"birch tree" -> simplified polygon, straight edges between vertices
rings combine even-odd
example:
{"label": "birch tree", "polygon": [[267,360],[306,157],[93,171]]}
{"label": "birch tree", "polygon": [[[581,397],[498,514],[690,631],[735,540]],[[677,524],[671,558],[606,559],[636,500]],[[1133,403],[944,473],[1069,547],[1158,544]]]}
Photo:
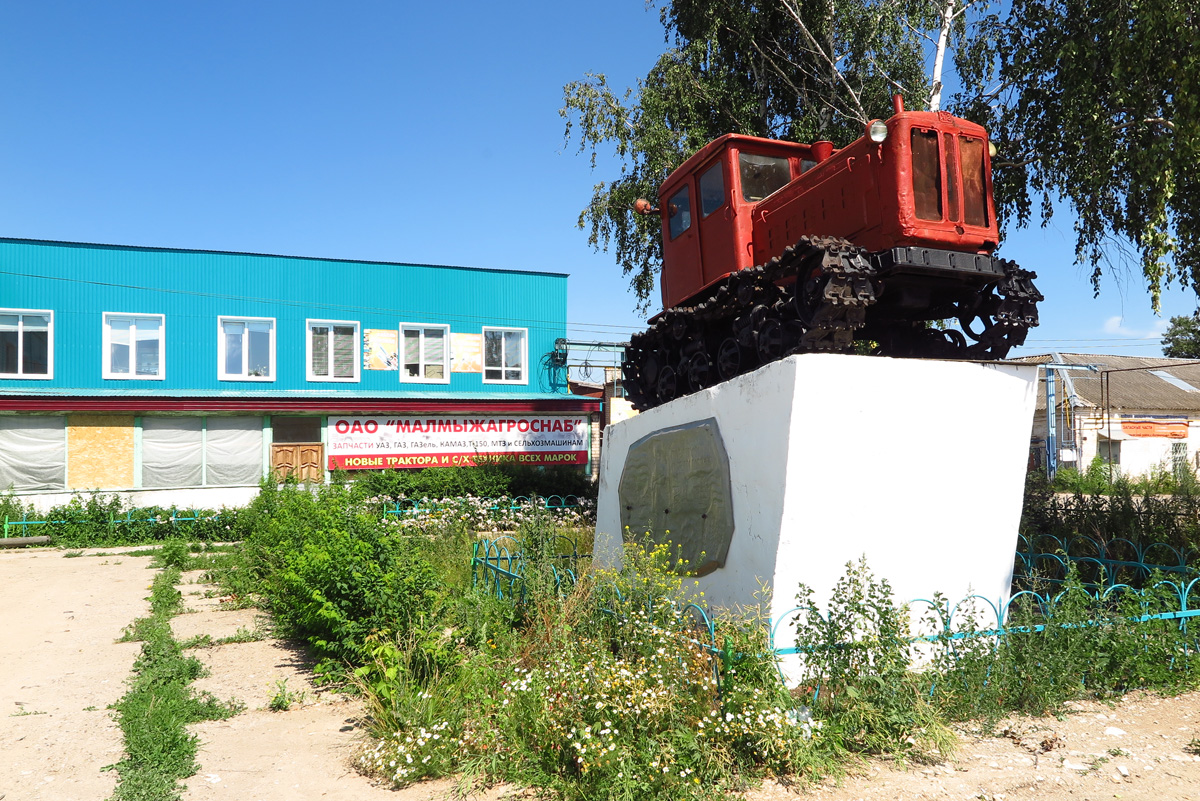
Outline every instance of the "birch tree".
{"label": "birch tree", "polygon": [[1141,4],[1120,0],[1013,0],[1008,5],[978,0],[667,0],[657,3],[668,46],[646,77],[625,92],[614,92],[600,73],[565,86],[563,108],[567,136],[594,159],[610,147],[622,164],[619,176],[597,184],[578,221],[595,247],[612,251],[645,308],[661,258],[657,220],[631,213],[636,197],[655,197],[658,184],[689,155],[719,134],[734,132],[801,141],[830,139],[839,147],[858,137],[867,120],[890,116],[890,95],[902,93],[909,108],[945,109],[988,127],[1000,154],[993,162],[996,199],[1002,223],[1046,222],[1061,202],[1076,216],[1077,260],[1089,264],[1097,291],[1103,269],[1129,251],[1139,264],[1156,308],[1162,286],[1176,280],[1200,288],[1200,177],[1200,122],[1196,115],[1200,74],[1197,13],[1182,0]]}

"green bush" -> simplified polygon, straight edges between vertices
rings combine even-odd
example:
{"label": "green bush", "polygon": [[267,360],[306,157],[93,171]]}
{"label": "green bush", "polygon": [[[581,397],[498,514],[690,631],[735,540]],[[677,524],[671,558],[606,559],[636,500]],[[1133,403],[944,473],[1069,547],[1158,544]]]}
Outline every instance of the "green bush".
{"label": "green bush", "polygon": [[761,620],[724,621],[726,680],[719,686],[715,666],[721,659],[692,615],[683,613],[685,597],[663,545],[650,552],[631,546],[623,573],[604,576],[602,583],[585,580],[563,595],[545,577],[547,551],[538,559],[535,546],[521,614],[506,622],[497,602],[471,594],[490,620],[490,637],[459,627],[441,630],[442,642],[456,654],[422,676],[414,667],[418,642],[374,641],[371,664],[357,671],[372,706],[376,745],[360,755],[360,767],[399,787],[427,776],[461,772],[543,788],[564,799],[715,798],[765,772],[802,774],[827,761],[830,750],[821,734],[796,709],[779,679]]}
{"label": "green bush", "polygon": [[849,563],[835,587],[823,615],[814,604],[811,589],[802,584],[796,599],[800,612],[794,619],[797,649],[803,654],[807,690],[812,695],[814,716],[826,722],[827,733],[851,751],[870,754],[920,754],[949,750],[954,740],[911,667],[915,654],[909,623],[909,608],[898,605],[887,580],[874,578],[863,558],[858,564]]}
{"label": "green bush", "polygon": [[267,484],[238,520],[245,537],[241,575],[229,577],[234,591],[261,593],[283,633],[307,640],[321,660],[320,671],[338,673],[348,664],[358,665],[366,662],[365,641],[372,632],[406,632],[426,616],[434,616],[445,594],[444,582],[424,554],[426,543],[420,535],[398,536],[386,530],[379,520],[357,508],[348,489],[339,483],[310,489],[290,483],[278,488]]}
{"label": "green bush", "polygon": [[577,467],[541,467],[526,465],[497,464],[472,467],[407,469],[364,472],[353,479],[353,491],[357,498],[381,498],[393,501],[426,498],[438,499],[470,496],[486,498],[533,496],[544,497],[574,495],[578,497],[595,499],[597,486]]}

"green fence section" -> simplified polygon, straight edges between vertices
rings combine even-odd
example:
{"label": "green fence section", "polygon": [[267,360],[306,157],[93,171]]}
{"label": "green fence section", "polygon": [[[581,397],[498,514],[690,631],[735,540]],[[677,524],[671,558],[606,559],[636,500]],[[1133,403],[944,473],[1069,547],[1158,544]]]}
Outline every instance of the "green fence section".
{"label": "green fence section", "polygon": [[[156,540],[178,535],[193,535],[196,524],[221,521],[224,513],[201,514],[201,510],[190,509],[186,510],[149,508],[139,509],[129,509],[124,516],[108,515],[106,520],[98,520],[94,517],[81,517],[77,519],[58,520],[46,519],[29,519],[28,512],[19,520],[4,517],[3,538],[22,537],[39,534],[55,534],[54,527],[72,526],[102,528],[111,536],[127,534],[154,532]],[[164,525],[169,529],[158,529]]]}
{"label": "green fence section", "polygon": [[[1061,622],[1059,610],[1067,591],[1043,592],[1015,588],[1012,596],[1004,603],[974,595],[952,605],[944,600],[913,599],[907,606],[920,620],[937,622],[930,628],[907,639],[913,645],[934,645],[953,650],[953,644],[961,640],[1035,634],[1054,628],[1062,629],[1120,624],[1154,624],[1170,626],[1175,632],[1183,654],[1200,654],[1200,627],[1189,627],[1189,620],[1200,615],[1200,578],[1187,563],[1187,555],[1170,548],[1163,565],[1145,561],[1157,546],[1128,550],[1133,543],[1112,541],[1105,544],[1094,541],[1065,543],[1059,554],[1038,553],[1030,543],[1022,541],[1023,552],[1018,552],[1017,565],[1035,566],[1052,556],[1065,573],[1071,564],[1096,567],[1107,575],[1126,570],[1147,579],[1158,573],[1179,575],[1179,580],[1161,579],[1142,589],[1122,583],[1093,584],[1089,589],[1079,589],[1097,609],[1113,611],[1133,599],[1141,614],[1100,616],[1086,621]],[[520,540],[510,537],[474,543],[471,561],[473,587],[520,604],[524,600],[528,577],[526,569],[533,561],[522,552]],[[664,597],[650,611],[665,614],[694,632],[694,642],[713,657],[717,678],[741,656],[718,644],[719,633],[716,621],[707,610],[693,603],[681,606]],[[557,551],[548,559],[554,588],[563,593],[575,584],[580,556],[570,538],[558,536],[555,543]],[[790,626],[799,615],[819,615],[813,607],[795,607],[770,623],[770,648],[777,657],[801,655],[814,649],[800,644],[790,646],[779,642],[781,628]],[[1090,548],[1096,556],[1079,554],[1079,548]],[[1050,586],[1066,579],[1049,578]],[[853,648],[855,643],[844,643],[836,647]],[[604,589],[619,596],[616,587]],[[1121,554],[1135,558],[1113,558]],[[545,556],[536,561],[546,564]]]}
{"label": "green fence section", "polygon": [[1019,535],[1014,565],[1014,590],[1029,589],[1035,582],[1060,586],[1073,566],[1085,584],[1096,587],[1111,587],[1119,585],[1141,586],[1157,572],[1180,579],[1200,576],[1195,566],[1199,554],[1194,550],[1181,550],[1163,543],[1140,544],[1125,538],[1116,538],[1104,541],[1082,535],[1065,538],[1044,534],[1029,537]]}

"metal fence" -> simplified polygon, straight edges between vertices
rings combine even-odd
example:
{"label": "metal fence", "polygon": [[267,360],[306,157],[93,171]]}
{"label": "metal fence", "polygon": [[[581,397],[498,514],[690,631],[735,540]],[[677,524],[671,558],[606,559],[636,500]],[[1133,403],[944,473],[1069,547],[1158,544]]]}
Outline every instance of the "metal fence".
{"label": "metal fence", "polygon": [[[1200,651],[1200,628],[1189,632],[1188,621],[1200,615],[1200,576],[1188,563],[1190,555],[1161,544],[1141,547],[1123,539],[1103,543],[1080,536],[1068,542],[1042,537],[1031,542],[1020,539],[1016,565],[1027,567],[1026,576],[1035,576],[1038,566],[1050,564],[1064,575],[1071,564],[1093,567],[1107,577],[1127,572],[1147,581],[1157,572],[1179,577],[1159,580],[1143,588],[1110,581],[1063,590],[1037,592],[1018,588],[1004,604],[975,594],[952,605],[944,599],[916,599],[907,604],[912,619],[924,621],[908,644],[949,644],[966,639],[993,638],[1041,632],[1050,627],[1077,627],[1160,622],[1175,627],[1189,639],[1191,651]],[[527,560],[521,550],[521,541],[511,537],[476,542],[471,558],[473,587],[518,603],[525,599]],[[732,651],[727,640],[720,646],[718,624],[707,610],[693,603],[680,606],[667,597],[646,605],[664,614],[691,637],[691,641],[712,656],[717,680],[740,656]],[[550,567],[556,591],[563,592],[575,585],[580,558],[573,540],[559,535],[555,539],[560,552],[552,555]],[[812,646],[783,644],[780,640],[780,630],[792,624],[799,615],[822,614],[813,607],[794,607],[769,624],[768,646],[777,658],[812,652]],[[1063,622],[1059,610],[1068,592],[1083,592],[1096,610],[1111,612],[1085,621]],[[1120,615],[1121,602],[1136,604],[1141,614]],[[613,585],[599,589],[620,601],[620,590]],[[1060,587],[1065,578],[1042,577],[1052,588]],[[1039,546],[1054,546],[1056,553],[1039,551]],[[569,560],[570,567],[560,569],[557,560]],[[1022,622],[1009,626],[1014,616]],[[834,647],[852,647],[850,642]],[[616,609],[603,608],[612,615]]]}
{"label": "metal fence", "polygon": [[142,527],[168,525],[174,532],[181,526],[191,526],[199,522],[208,522],[220,519],[220,514],[202,515],[196,509],[184,510],[183,515],[176,509],[167,510],[155,509],[130,509],[121,517],[110,515],[102,522],[89,517],[72,520],[29,519],[29,514],[25,513],[20,520],[12,519],[5,515],[3,527],[3,538],[27,536],[33,526],[35,532],[44,530],[36,527],[47,527],[72,525],[85,526],[103,526],[110,533]]}
{"label": "metal fence", "polygon": [[1014,590],[1029,589],[1035,581],[1059,587],[1065,581],[1069,568],[1074,566],[1084,583],[1096,587],[1111,587],[1121,585],[1141,586],[1157,572],[1174,577],[1194,577],[1200,575],[1194,566],[1200,554],[1193,550],[1181,550],[1163,543],[1140,544],[1123,538],[1102,541],[1082,535],[1063,538],[1044,534],[1030,537],[1019,535],[1014,566]]}

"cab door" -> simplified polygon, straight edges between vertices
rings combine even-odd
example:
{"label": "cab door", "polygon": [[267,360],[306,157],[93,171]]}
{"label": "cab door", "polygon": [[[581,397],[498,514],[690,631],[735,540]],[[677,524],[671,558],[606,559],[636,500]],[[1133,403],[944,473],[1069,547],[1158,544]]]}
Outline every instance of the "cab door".
{"label": "cab door", "polygon": [[663,223],[663,267],[660,278],[660,285],[664,310],[678,305],[700,289],[704,283],[701,265],[701,236],[696,220],[697,203],[693,177],[689,176],[685,181],[665,189],[662,209]]}
{"label": "cab door", "polygon": [[735,238],[736,207],[731,200],[731,189],[733,182],[728,172],[728,158],[724,157],[731,151],[727,150],[699,171],[697,183],[698,193],[697,212],[700,230],[700,249],[702,269],[702,284],[706,285],[739,268]]}

